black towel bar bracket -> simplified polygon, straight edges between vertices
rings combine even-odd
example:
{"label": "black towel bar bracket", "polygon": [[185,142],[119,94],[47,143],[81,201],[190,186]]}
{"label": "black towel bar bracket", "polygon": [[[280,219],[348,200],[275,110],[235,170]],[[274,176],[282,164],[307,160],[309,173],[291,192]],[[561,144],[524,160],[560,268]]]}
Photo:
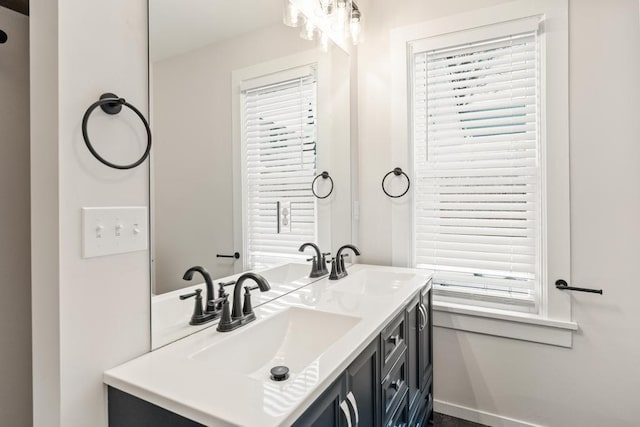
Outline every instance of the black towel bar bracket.
{"label": "black towel bar bracket", "polygon": [[[135,168],[144,162],[150,154],[152,139],[151,130],[149,125],[143,114],[135,107],[122,98],[112,93],[106,93],[101,95],[99,100],[95,102],[88,108],[83,117],[82,124],[82,132],[84,141],[91,154],[98,160],[105,165],[115,169],[125,170]],[[145,128],[147,135],[147,145],[142,157],[135,162],[127,165],[121,165],[115,164],[105,159],[96,151],[91,143],[88,133],[87,127],[90,116],[95,109],[99,106],[106,114],[115,115],[121,112],[123,106],[125,106],[134,112],[141,120]]]}
{"label": "black towel bar bracket", "polygon": [[600,289],[583,288],[577,287],[570,287],[566,281],[562,279],[558,279],[555,283],[556,288],[560,290],[567,290],[583,292],[590,293],[596,293],[602,295],[604,290]]}

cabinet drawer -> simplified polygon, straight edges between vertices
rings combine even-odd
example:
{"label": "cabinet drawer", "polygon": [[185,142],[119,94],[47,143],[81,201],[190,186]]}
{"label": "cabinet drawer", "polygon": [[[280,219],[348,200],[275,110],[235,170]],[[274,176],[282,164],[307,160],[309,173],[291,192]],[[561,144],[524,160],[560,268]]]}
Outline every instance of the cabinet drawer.
{"label": "cabinet drawer", "polygon": [[402,400],[406,398],[408,388],[407,379],[407,373],[406,353],[403,353],[399,359],[382,382],[382,391],[381,395],[384,418],[384,424],[386,425],[398,406],[400,405]]}
{"label": "cabinet drawer", "polygon": [[403,310],[382,332],[381,335],[382,363],[382,374],[383,378],[386,376],[391,368],[396,362],[400,356],[405,350],[407,346],[406,341],[406,327],[405,314]]}
{"label": "cabinet drawer", "polygon": [[404,397],[400,405],[396,411],[393,416],[386,425],[386,427],[409,427],[409,422],[408,393],[405,393]]}
{"label": "cabinet drawer", "polygon": [[431,418],[433,407],[433,402],[431,382],[430,382],[427,389],[422,392],[420,396],[413,405],[410,405],[410,418],[412,427],[427,427]]}

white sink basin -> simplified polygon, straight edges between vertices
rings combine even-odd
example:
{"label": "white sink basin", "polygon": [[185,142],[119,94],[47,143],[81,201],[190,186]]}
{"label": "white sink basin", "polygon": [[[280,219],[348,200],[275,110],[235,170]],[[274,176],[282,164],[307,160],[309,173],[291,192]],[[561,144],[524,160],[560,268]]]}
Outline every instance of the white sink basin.
{"label": "white sink basin", "polygon": [[228,338],[192,354],[189,358],[224,367],[227,373],[243,374],[259,380],[269,380],[271,367],[283,365],[290,369],[290,378],[294,378],[302,372],[361,320],[361,318],[295,307],[291,307],[273,316],[246,327]]}
{"label": "white sink basin", "polygon": [[342,292],[373,296],[384,296],[398,291],[404,287],[411,285],[417,280],[424,280],[423,276],[411,273],[402,273],[383,271],[372,269],[364,269],[351,274],[344,278],[337,281],[332,285],[332,289]]}

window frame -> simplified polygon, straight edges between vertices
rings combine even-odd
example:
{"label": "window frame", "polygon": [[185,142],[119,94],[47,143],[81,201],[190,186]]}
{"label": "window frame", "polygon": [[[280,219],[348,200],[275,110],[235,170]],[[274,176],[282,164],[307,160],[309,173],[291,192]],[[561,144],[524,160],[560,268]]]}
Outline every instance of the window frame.
{"label": "window frame", "polygon": [[[393,30],[391,35],[392,93],[391,105],[394,140],[403,142],[392,145],[392,158],[395,166],[403,166],[413,177],[413,166],[411,120],[411,44],[420,40],[446,35],[451,38],[470,30],[491,33],[491,26],[534,17],[540,18],[540,78],[541,126],[542,187],[543,205],[541,216],[543,226],[540,310],[536,315],[489,308],[434,301],[434,325],[443,327],[571,347],[573,331],[577,329],[577,324],[571,321],[571,296],[554,288],[555,280],[562,278],[570,282],[570,222],[568,73],[568,0],[521,0],[430,21]],[[406,198],[394,200],[392,207],[392,266],[413,266],[413,191]]]}

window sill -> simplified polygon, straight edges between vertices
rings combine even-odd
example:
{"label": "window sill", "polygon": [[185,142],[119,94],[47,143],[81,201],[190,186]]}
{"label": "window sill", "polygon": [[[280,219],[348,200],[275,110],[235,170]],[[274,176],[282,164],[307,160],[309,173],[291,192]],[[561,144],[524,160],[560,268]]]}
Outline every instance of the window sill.
{"label": "window sill", "polygon": [[572,348],[572,333],[578,330],[578,324],[573,322],[549,319],[533,315],[510,313],[495,309],[471,307],[457,304],[433,301],[434,315],[434,326],[444,328],[477,333],[546,344],[563,347]]}

